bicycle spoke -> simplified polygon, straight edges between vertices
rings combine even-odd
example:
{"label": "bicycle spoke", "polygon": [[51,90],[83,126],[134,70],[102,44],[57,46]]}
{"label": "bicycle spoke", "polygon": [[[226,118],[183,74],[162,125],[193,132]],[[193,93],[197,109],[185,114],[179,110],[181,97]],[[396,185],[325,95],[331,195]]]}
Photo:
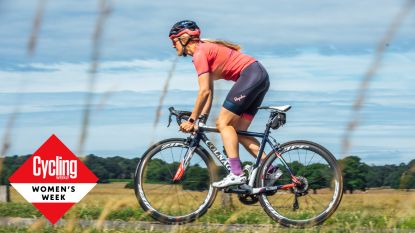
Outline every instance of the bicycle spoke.
{"label": "bicycle spoke", "polygon": [[321,179],[314,180],[310,182],[309,180],[308,183],[309,185],[318,183],[318,181],[325,180],[325,178],[319,178]]}
{"label": "bicycle spoke", "polygon": [[194,164],[199,164],[203,159],[201,157],[197,163]]}
{"label": "bicycle spoke", "polygon": [[317,203],[323,207],[324,210],[326,207],[325,205],[321,204],[322,203],[313,197],[309,195],[306,196],[308,196]]}
{"label": "bicycle spoke", "polygon": [[[173,163],[177,162],[174,160],[174,158],[172,148],[171,146],[170,148],[171,156],[173,160]],[[181,160],[181,156],[180,154],[180,158],[179,163]]]}
{"label": "bicycle spoke", "polygon": [[[166,198],[162,200],[162,203],[159,208],[163,207],[164,205],[164,203],[167,199]],[[170,185],[169,191],[173,188],[171,186]],[[169,192],[169,193],[170,193],[171,192]]]}
{"label": "bicycle spoke", "polygon": [[179,203],[178,208],[179,206],[180,214],[183,214],[181,207],[180,196],[177,190],[177,187],[175,187],[177,198],[177,199]]}
{"label": "bicycle spoke", "polygon": [[[167,166],[167,168],[171,176],[170,178],[173,179],[174,176],[172,171],[171,170],[169,166]],[[163,155],[162,151],[160,151],[162,156],[163,156]]]}
{"label": "bicycle spoke", "polygon": [[311,199],[309,195],[306,195],[304,199],[308,205],[308,206],[312,206],[310,207],[315,211],[313,212],[317,212],[317,210],[314,205],[310,205],[308,201],[308,199]]}
{"label": "bicycle spoke", "polygon": [[190,194],[192,193],[186,190],[182,190],[184,191],[190,195],[197,204],[198,202],[199,201],[195,199],[197,198],[192,194]]}
{"label": "bicycle spoke", "polygon": [[307,156],[308,152],[307,154],[308,150],[305,150],[306,154],[305,155],[305,159],[304,163],[305,161],[304,165],[307,166],[306,164],[307,162]]}
{"label": "bicycle spoke", "polygon": [[[286,198],[281,202],[284,203],[290,203],[288,201],[292,199],[294,196],[294,195],[289,193],[287,198]],[[278,199],[279,199],[279,197],[275,197]]]}
{"label": "bicycle spoke", "polygon": [[[161,180],[165,180],[166,178],[171,179],[171,176],[167,176],[169,175],[165,176],[161,176],[160,178],[163,178]],[[169,184],[173,184],[171,183],[166,183]],[[160,181],[160,182],[161,182],[162,181]]]}
{"label": "bicycle spoke", "polygon": [[307,166],[310,165],[311,162],[315,155],[315,153],[314,153],[309,162],[307,165]]}
{"label": "bicycle spoke", "polygon": [[166,186],[170,186],[170,184],[162,184],[156,187],[151,189],[146,189],[149,190],[153,191],[161,188]]}
{"label": "bicycle spoke", "polygon": [[290,195],[289,198],[285,199],[286,200],[282,203],[285,203],[287,207],[285,208],[290,209],[292,208],[292,204],[295,200],[295,196],[294,195]]}

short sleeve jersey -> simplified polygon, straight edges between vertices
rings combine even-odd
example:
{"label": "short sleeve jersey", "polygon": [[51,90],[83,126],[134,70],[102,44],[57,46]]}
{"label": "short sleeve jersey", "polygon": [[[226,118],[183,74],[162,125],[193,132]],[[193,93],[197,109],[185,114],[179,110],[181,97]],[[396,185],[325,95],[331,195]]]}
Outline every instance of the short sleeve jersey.
{"label": "short sleeve jersey", "polygon": [[238,51],[229,48],[225,46],[213,43],[205,42],[200,42],[196,47],[193,56],[193,62],[199,77],[202,74],[209,72],[210,73],[216,73],[220,75],[223,79],[228,80],[236,81],[239,77],[242,70],[249,65],[257,60],[252,57],[244,54]]}

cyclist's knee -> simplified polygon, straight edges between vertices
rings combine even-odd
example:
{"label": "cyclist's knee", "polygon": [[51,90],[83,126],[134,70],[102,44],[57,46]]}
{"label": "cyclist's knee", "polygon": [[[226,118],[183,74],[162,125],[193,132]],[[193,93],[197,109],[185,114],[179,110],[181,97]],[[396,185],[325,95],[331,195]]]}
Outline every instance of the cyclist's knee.
{"label": "cyclist's knee", "polygon": [[220,132],[221,130],[222,129],[227,126],[226,122],[222,121],[219,119],[217,119],[216,122],[216,127]]}
{"label": "cyclist's knee", "polygon": [[219,117],[219,119],[217,119],[216,124],[217,129],[220,131],[226,127],[231,126],[233,127],[231,123],[227,121],[223,120],[222,121]]}

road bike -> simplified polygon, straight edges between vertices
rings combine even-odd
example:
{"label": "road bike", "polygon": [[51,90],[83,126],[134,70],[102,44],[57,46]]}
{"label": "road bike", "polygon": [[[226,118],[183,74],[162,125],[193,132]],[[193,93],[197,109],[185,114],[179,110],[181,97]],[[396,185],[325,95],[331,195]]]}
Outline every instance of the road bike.
{"label": "road bike", "polygon": [[[339,205],[343,194],[343,181],[340,168],[334,156],[326,149],[320,145],[311,141],[297,140],[280,144],[270,135],[271,129],[275,130],[286,124],[286,113],[292,106],[263,106],[258,108],[271,111],[263,133],[244,131],[236,131],[239,136],[253,136],[261,139],[258,156],[264,152],[267,143],[271,149],[264,160],[257,156],[253,164],[244,167],[244,171],[247,176],[247,180],[245,184],[222,188],[223,193],[236,193],[240,201],[248,206],[259,202],[267,214],[274,220],[287,227],[305,227],[321,224],[333,214]],[[221,153],[205,134],[211,132],[218,133],[217,128],[206,126],[206,117],[200,117],[196,123],[198,127],[186,138],[172,138],[160,141],[151,146],[142,156],[137,166],[135,174],[135,191],[139,204],[153,218],[163,223],[170,224],[184,224],[195,220],[203,215],[212,205],[219,190],[210,184],[219,179],[219,174],[230,173],[230,165],[225,154]],[[169,126],[174,116],[179,125],[190,117],[191,112],[176,110],[170,106]]]}

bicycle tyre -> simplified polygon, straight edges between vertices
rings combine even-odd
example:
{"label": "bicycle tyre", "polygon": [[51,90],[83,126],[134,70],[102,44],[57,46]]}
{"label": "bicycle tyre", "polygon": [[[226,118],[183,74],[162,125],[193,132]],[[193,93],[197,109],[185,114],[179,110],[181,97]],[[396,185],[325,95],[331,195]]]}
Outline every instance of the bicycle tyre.
{"label": "bicycle tyre", "polygon": [[[178,138],[171,138],[156,143],[152,146],[144,153],[137,166],[135,173],[134,188],[136,196],[141,207],[154,219],[166,224],[182,224],[194,221],[196,219],[204,214],[213,203],[217,194],[217,189],[212,187],[211,183],[215,180],[214,163],[208,152],[203,147],[199,146],[194,150],[192,160],[196,155],[199,156],[205,165],[209,176],[209,185],[206,196],[200,206],[196,207],[194,211],[189,212],[191,213],[177,215],[170,213],[166,210],[163,210],[164,206],[156,207],[148,197],[151,192],[145,188],[146,177],[145,172],[147,167],[149,167],[153,157],[162,153],[162,151],[169,148],[173,151],[171,148],[189,148],[186,139]],[[177,195],[181,188],[175,187]],[[180,203],[180,197],[177,197],[179,202],[179,208],[182,203]],[[169,171],[172,177],[175,171]],[[170,195],[164,197],[170,199],[171,195]],[[173,186],[176,184],[165,184],[167,185]],[[185,172],[184,178],[186,175],[186,171],[190,170],[188,168]],[[163,197],[157,196],[159,200]],[[173,156],[178,156],[172,154],[172,158],[175,159]],[[188,191],[184,191],[190,195]]]}
{"label": "bicycle tyre", "polygon": [[[293,196],[293,202],[295,202],[295,193],[293,189],[281,194],[279,190],[276,193],[274,199],[282,204],[276,208],[272,207],[270,195],[262,194],[259,197],[260,204],[268,215],[274,220],[287,227],[303,228],[322,224],[326,220],[335,212],[341,201],[343,193],[343,180],[340,167],[335,158],[329,151],[322,146],[313,142],[302,140],[297,140],[285,143],[281,145],[278,153],[287,160],[290,155],[289,160],[293,159],[290,156],[291,151],[297,151],[298,155],[294,154],[292,157],[298,157],[301,162],[300,149],[306,151],[305,165],[301,167],[301,163],[286,162],[289,164],[297,166],[297,170],[292,171],[297,175],[296,172],[303,171],[303,173],[309,173],[313,172],[323,174],[323,172],[312,171],[305,169],[309,166],[319,167],[325,171],[325,178],[318,178],[324,180],[327,185],[332,187],[319,186],[323,193],[320,197],[316,194],[312,194],[308,193],[309,190],[303,190],[305,195],[300,197],[306,200],[300,204],[306,207],[310,205],[310,202],[318,202],[317,200],[326,196],[332,195],[327,201],[331,201],[326,205],[319,203],[324,209],[318,211],[310,217],[310,213],[300,209],[296,214],[291,214],[297,210],[289,211],[291,204],[286,198],[291,192]],[[279,160],[273,151],[267,155],[266,159],[262,165],[257,176],[257,184],[263,187],[265,183],[264,178],[268,169],[270,164],[274,165],[273,161]],[[326,161],[328,165],[325,167],[318,163],[310,164],[315,155],[321,156],[322,160]],[[307,164],[307,151],[314,152],[313,156]],[[328,167],[333,177],[331,178],[327,175]],[[329,193],[332,189],[333,194],[324,195],[324,191]],[[310,189],[310,185],[307,183],[308,189]],[[322,182],[318,180],[316,182]]]}

